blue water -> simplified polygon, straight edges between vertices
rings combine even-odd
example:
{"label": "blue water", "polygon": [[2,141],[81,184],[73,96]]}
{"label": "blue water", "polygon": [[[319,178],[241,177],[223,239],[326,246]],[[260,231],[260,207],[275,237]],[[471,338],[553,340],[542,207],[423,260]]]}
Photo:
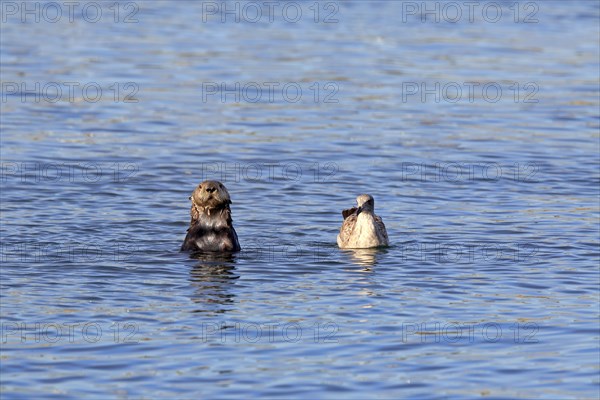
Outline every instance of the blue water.
{"label": "blue water", "polygon": [[[80,3],[70,22],[67,6],[36,3],[24,15],[21,2],[3,2],[0,37],[1,75],[2,238],[0,387],[3,399],[24,398],[474,398],[596,399],[599,395],[599,294],[599,153],[599,6],[597,1],[483,3],[470,14],[464,3],[459,21],[449,3],[434,3],[403,2],[280,2],[271,18],[254,3],[177,1],[115,2]],[[193,259],[178,251],[189,223],[189,194],[201,180],[220,179],[231,193],[233,217],[243,250],[235,256]],[[391,247],[377,250],[339,250],[336,245],[342,209],[351,207],[360,193],[370,193],[388,229]],[[500,5],[503,14],[496,22],[494,3]]]}

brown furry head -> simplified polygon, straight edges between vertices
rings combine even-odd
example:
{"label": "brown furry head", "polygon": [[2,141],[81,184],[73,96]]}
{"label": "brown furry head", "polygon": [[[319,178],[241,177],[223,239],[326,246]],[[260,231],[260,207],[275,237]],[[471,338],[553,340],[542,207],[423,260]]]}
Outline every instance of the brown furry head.
{"label": "brown furry head", "polygon": [[191,223],[193,224],[199,218],[200,214],[205,213],[209,215],[214,211],[226,208],[232,203],[228,192],[224,185],[218,181],[206,180],[198,185],[189,198],[192,202],[190,213],[191,213]]}

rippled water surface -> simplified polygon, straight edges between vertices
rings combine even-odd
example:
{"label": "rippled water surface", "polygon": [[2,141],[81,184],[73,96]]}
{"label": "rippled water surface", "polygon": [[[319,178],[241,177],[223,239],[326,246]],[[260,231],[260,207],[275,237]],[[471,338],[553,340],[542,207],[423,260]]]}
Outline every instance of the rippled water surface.
{"label": "rippled water surface", "polygon": [[[465,6],[460,22],[447,22],[456,14],[439,2],[439,23],[414,11],[422,2],[281,2],[270,21],[266,13],[254,24],[255,11],[245,3],[228,2],[229,16],[220,2],[99,2],[103,15],[95,24],[91,8],[69,21],[66,5],[59,21],[47,3],[37,3],[42,19],[21,21],[20,2],[3,2],[1,32],[2,128],[2,245],[1,300],[2,334],[1,379],[2,398],[378,398],[598,398],[599,394],[599,7],[596,1],[515,3],[502,3],[503,15],[496,23],[478,7],[471,22]],[[189,193],[207,177],[225,182],[233,199],[233,218],[244,251],[231,257],[191,257],[178,251],[189,222]],[[343,209],[353,206],[355,196],[366,191],[375,197],[376,211],[386,223],[392,245],[388,249],[339,251],[335,243]]]}

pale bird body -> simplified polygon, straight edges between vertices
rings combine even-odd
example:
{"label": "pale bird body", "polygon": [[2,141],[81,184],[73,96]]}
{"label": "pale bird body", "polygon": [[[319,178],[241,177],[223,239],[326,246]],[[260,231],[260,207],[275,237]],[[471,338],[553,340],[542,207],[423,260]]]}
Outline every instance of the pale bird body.
{"label": "pale bird body", "polygon": [[381,218],[374,214],[374,198],[366,193],[357,197],[357,207],[343,211],[344,222],[337,237],[337,243],[340,248],[369,248],[389,245],[388,235],[384,224]]}

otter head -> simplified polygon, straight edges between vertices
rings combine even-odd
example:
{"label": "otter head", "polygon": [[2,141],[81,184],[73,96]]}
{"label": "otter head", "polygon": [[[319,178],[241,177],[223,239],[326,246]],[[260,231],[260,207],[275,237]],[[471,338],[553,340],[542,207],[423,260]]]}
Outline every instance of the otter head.
{"label": "otter head", "polygon": [[190,197],[192,204],[202,212],[206,212],[210,215],[210,210],[228,207],[231,202],[229,193],[223,184],[217,181],[207,180],[198,185]]}

